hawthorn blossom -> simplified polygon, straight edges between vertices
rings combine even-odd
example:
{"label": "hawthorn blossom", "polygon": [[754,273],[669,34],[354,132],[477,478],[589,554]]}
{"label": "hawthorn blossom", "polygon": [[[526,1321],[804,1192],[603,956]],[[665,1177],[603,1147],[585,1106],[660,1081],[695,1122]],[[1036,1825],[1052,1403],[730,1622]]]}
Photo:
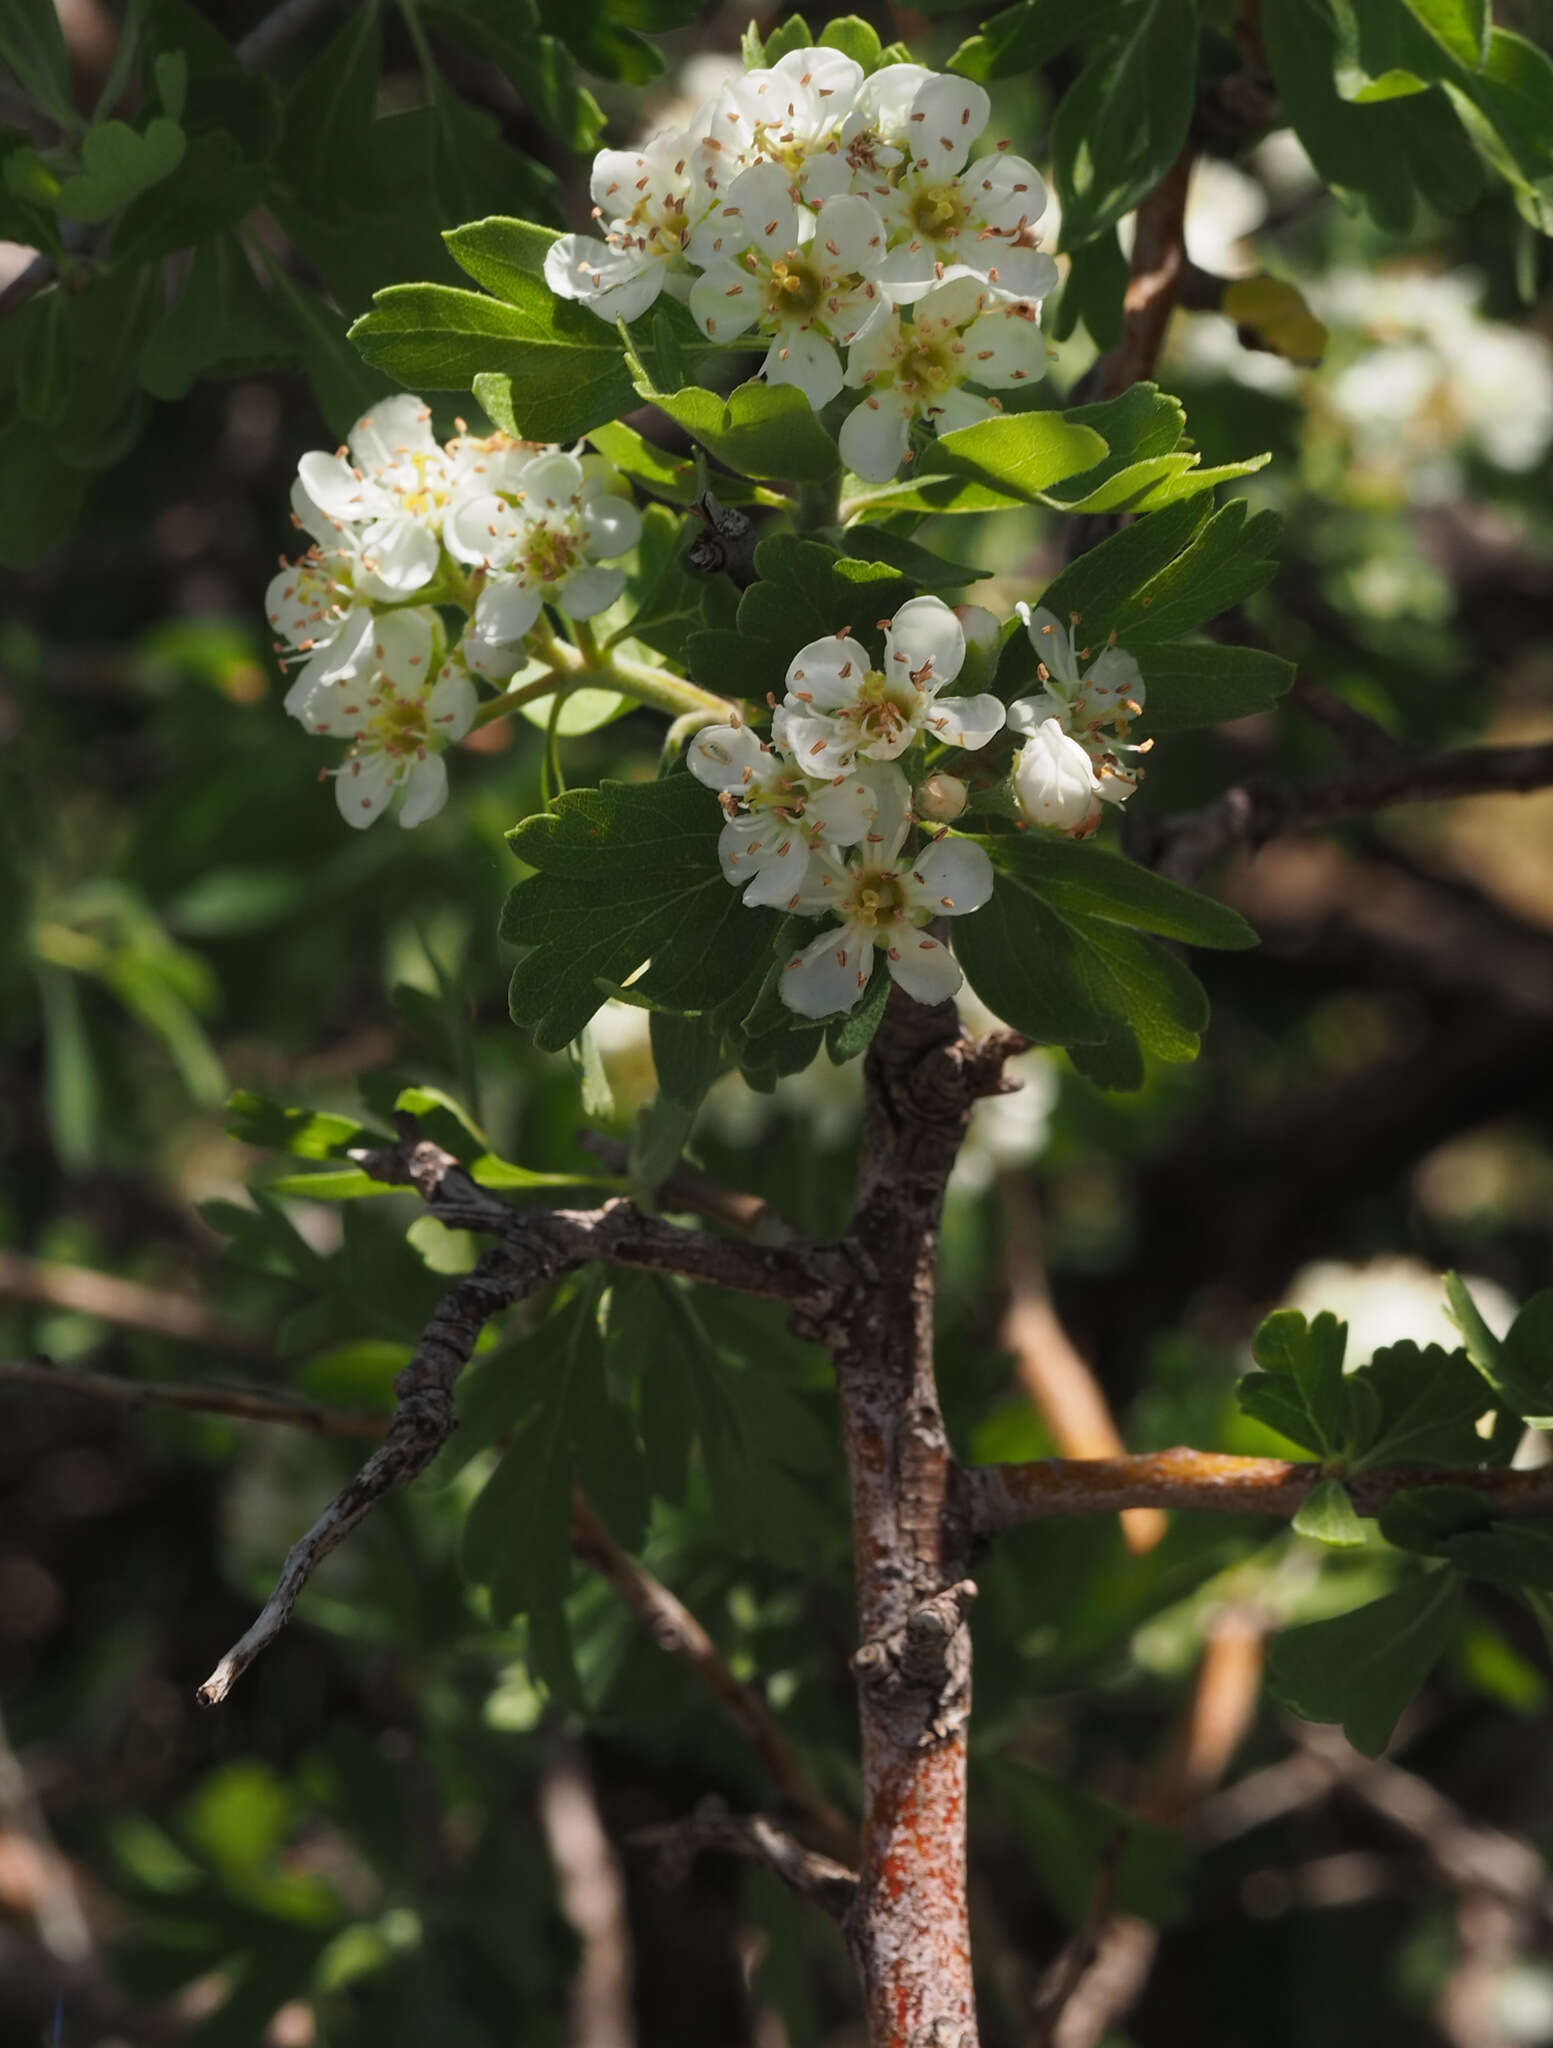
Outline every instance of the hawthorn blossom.
{"label": "hawthorn blossom", "polygon": [[601,150],[595,158],[590,191],[604,238],[572,234],[560,237],[546,253],[544,270],[547,283],[557,296],[580,302],[608,322],[636,320],[652,306],[664,288],[682,297],[689,281],[683,255],[693,222],[712,205],[712,194],[692,170],[689,138],[672,132],[654,137],[638,150]]}
{"label": "hawthorn blossom", "polygon": [[1028,822],[1061,830],[1076,838],[1090,835],[1101,818],[1100,783],[1086,749],[1065,733],[1057,717],[1049,717],[1034,727],[1029,738],[1016,755],[1011,774],[1012,789],[1021,811]]}
{"label": "hawthorn blossom", "polygon": [[618,493],[616,472],[596,458],[579,459],[562,451],[549,451],[530,459],[507,489],[472,489],[450,505],[445,524],[446,546],[456,560],[486,572],[473,612],[475,664],[483,674],[487,655],[521,641],[535,623],[544,604],[552,603],[570,619],[587,619],[608,608],[625,588],[625,569],[601,566],[628,552],[640,538],[641,520],[633,503]]}
{"label": "hawthorn blossom", "polygon": [[909,794],[902,771],[885,765],[864,764],[824,782],[812,780],[746,726],[738,722],[701,729],[687,748],[687,765],[700,782],[717,791],[727,819],[717,847],[725,879],[743,890],[747,906],[789,908],[796,902],[813,851],[821,845],[851,846],[868,838],[882,808],[892,818],[908,809]]}
{"label": "hawthorn blossom", "polygon": [[840,138],[865,79],[860,65],[839,51],[817,45],[787,53],[775,66],[758,68],[731,80],[692,123],[695,168],[706,189],[714,195],[729,188],[740,172],[763,162],[781,166],[811,204],[846,189],[850,173],[840,154]]}
{"label": "hawthorn blossom", "polygon": [[441,749],[465,735],[474,721],[478,701],[473,683],[456,658],[445,663],[430,685],[400,687],[386,672],[379,675],[371,693],[357,693],[360,701],[339,714],[333,728],[351,734],[353,743],[344,761],[334,772],[338,810],[349,825],[363,829],[383,813],[397,791],[404,792],[398,816],[401,827],[413,828],[439,813],[447,799],[447,772]]}
{"label": "hawthorn blossom", "polygon": [[863,480],[881,483],[893,478],[907,454],[911,426],[919,420],[939,431],[949,431],[995,416],[997,403],[964,388],[969,383],[1002,390],[1040,379],[1047,364],[1034,301],[1006,299],[981,279],[962,274],[935,285],[915,304],[910,325],[903,324],[898,309],[872,321],[851,345],[844,383],[865,395],[841,425],[839,440],[842,459]]}
{"label": "hawthorn blossom", "polygon": [[355,674],[370,658],[373,617],[370,608],[356,600],[349,557],[315,547],[293,565],[284,563],[267,588],[264,601],[266,619],[277,636],[276,651],[284,666],[300,665],[300,672],[288,691],[287,708],[324,686]]}
{"label": "hawthorn blossom", "polygon": [[307,664],[289,688],[282,708],[316,735],[351,734],[381,682],[400,694],[421,692],[444,659],[447,635],[438,614],[429,607],[406,607],[376,615],[364,609],[352,617],[362,623],[334,643],[328,665]]}
{"label": "hawthorn blossom", "polygon": [[786,962],[777,985],[783,1002],[801,1015],[817,1019],[854,1008],[869,984],[876,949],[884,948],[889,974],[906,993],[924,1004],[941,1001],[956,993],[964,977],[948,948],[924,929],[934,918],[972,913],[990,900],[994,872],[985,851],[972,841],[944,836],[911,855],[902,851],[912,820],[903,807],[891,826],[845,861],[831,853],[815,852],[794,908],[802,915],[831,914],[839,921]]}
{"label": "hawthorn blossom", "polygon": [[1127,737],[1132,719],[1141,714],[1145,699],[1144,679],[1136,659],[1110,641],[1092,660],[1088,649],[1077,649],[1072,627],[1064,626],[1049,610],[1017,605],[1037,654],[1043,690],[1008,707],[1008,723],[1014,730],[1034,736],[1049,722],[1081,748],[1094,770],[1097,794],[1108,802],[1123,803],[1138,784],[1140,770],[1124,760],[1147,751],[1153,742],[1131,743]]}
{"label": "hawthorn blossom", "polygon": [[689,310],[710,340],[733,341],[753,327],[771,341],[760,372],[770,384],[794,383],[817,409],[840,392],[844,376],[836,345],[850,343],[883,302],[874,277],[885,257],[884,226],[868,201],[847,193],[825,199],[816,212],[799,206],[792,196],[788,171],[775,163],[762,163],[740,173],[727,190],[723,205],[692,237],[691,256],[703,270],[690,289]]}
{"label": "hawthorn blossom", "polygon": [[345,449],[333,454],[312,450],[301,457],[293,503],[300,523],[316,538],[346,551],[355,561],[354,585],[362,596],[390,601],[409,596],[432,581],[439,565],[441,516],[455,480],[455,466],[431,433],[430,410],[419,397],[404,393],[384,400],[357,421]]}
{"label": "hawthorn blossom", "polygon": [[965,634],[958,618],[939,598],[924,596],[909,600],[886,626],[883,668],[871,668],[865,647],[843,633],[808,643],[794,658],[786,677],[787,694],[773,721],[773,736],[808,775],[829,777],[848,773],[858,758],[887,762],[900,756],[921,735],[969,748],[983,747],[1004,724],[1005,708],[994,695],[944,699],[939,693],[957,678],[965,657]]}

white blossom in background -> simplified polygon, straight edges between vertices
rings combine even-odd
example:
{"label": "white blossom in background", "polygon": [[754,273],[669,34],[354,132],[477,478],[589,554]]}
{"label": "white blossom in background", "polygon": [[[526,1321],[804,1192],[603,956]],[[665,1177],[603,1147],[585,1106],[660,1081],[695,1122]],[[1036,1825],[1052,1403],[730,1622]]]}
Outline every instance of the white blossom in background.
{"label": "white blossom in background", "polygon": [[[1029,738],[1015,765],[1014,790],[1033,821],[1080,834],[1093,830],[1099,818],[1098,801],[1120,803],[1130,796],[1140,777],[1135,758],[1151,744],[1128,741],[1131,722],[1143,709],[1146,688],[1136,658],[1110,643],[1094,655],[1075,644],[1074,627],[1064,625],[1049,610],[1017,605],[1036,653],[1043,690],[1008,707],[1008,726]],[[1081,756],[1091,775],[1080,818]]]}
{"label": "white blossom in background", "polygon": [[913,854],[902,852],[913,821],[904,806],[892,822],[881,813],[868,844],[844,860],[835,854],[815,853],[794,907],[800,915],[827,915],[838,920],[786,963],[778,984],[782,1000],[799,1014],[817,1019],[854,1008],[869,984],[877,950],[883,948],[891,978],[918,1002],[933,1003],[953,996],[962,984],[963,974],[948,947],[924,929],[933,919],[973,913],[989,900],[993,886],[993,866],[983,849],[971,841],[943,836]]}
{"label": "white blossom in background", "polygon": [[970,384],[1003,391],[1039,380],[1047,364],[1035,301],[1006,298],[980,278],[962,275],[932,286],[915,304],[908,324],[895,307],[869,325],[850,347],[844,383],[864,395],[842,423],[838,440],[844,463],[864,481],[888,482],[906,459],[912,425],[918,422],[945,432],[995,416],[998,402],[965,388]]}
{"label": "white blossom in background", "polygon": [[[1459,1348],[1462,1337],[1448,1316],[1442,1274],[1415,1259],[1391,1254],[1360,1264],[1317,1260],[1297,1272],[1281,1305],[1297,1309],[1310,1318],[1327,1309],[1350,1326],[1344,1369],[1356,1369],[1386,1345],[1410,1339],[1421,1345],[1438,1344],[1449,1350]],[[1470,1274],[1464,1277],[1487,1326],[1501,1337],[1515,1317],[1519,1304],[1492,1279]]]}
{"label": "white blossom in background", "polygon": [[928,596],[910,599],[886,626],[883,668],[873,669],[863,644],[844,634],[809,642],[794,659],[787,672],[786,695],[772,726],[775,740],[807,774],[829,777],[846,774],[857,760],[888,761],[898,758],[919,736],[973,749],[984,745],[1004,726],[1005,708],[997,697],[945,698],[939,694],[956,679],[965,660],[965,635],[959,619],[940,599]]}
{"label": "white blossom in background", "polygon": [[751,907],[793,908],[808,870],[811,853],[821,845],[852,846],[869,836],[882,805],[891,817],[906,809],[910,795],[902,772],[888,765],[864,764],[831,779],[812,779],[747,726],[738,723],[702,728],[687,748],[687,765],[699,781],[718,792],[727,819],[719,840],[719,857],[725,879],[744,890],[744,902]]}
{"label": "white blossom in background", "polygon": [[636,545],[642,528],[634,503],[619,492],[617,475],[602,459],[549,451],[530,460],[506,489],[473,488],[449,506],[445,532],[447,550],[458,561],[485,573],[473,614],[476,666],[484,669],[477,653],[521,643],[548,602],[572,619],[588,619],[610,606],[625,588],[626,570],[610,565]]}

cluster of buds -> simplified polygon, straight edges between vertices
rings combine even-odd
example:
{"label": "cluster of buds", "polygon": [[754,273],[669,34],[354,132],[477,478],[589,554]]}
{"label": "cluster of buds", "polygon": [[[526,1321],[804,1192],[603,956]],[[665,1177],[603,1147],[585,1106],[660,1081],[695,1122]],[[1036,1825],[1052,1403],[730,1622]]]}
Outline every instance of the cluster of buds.
{"label": "cluster of buds", "polygon": [[1065,627],[1049,610],[1017,606],[1035,649],[1042,692],[1009,706],[1008,726],[1027,737],[1015,758],[1011,785],[1024,818],[1082,839],[1098,828],[1104,803],[1121,804],[1131,795],[1142,775],[1137,759],[1149,750],[1153,741],[1130,742],[1131,721],[1141,714],[1145,698],[1144,681],[1137,660],[1110,641],[1095,655],[1074,643],[1078,617]]}
{"label": "cluster of buds", "polygon": [[767,345],[759,375],[800,388],[817,409],[849,390],[862,394],[840,427],[841,454],[859,477],[883,483],[907,460],[913,425],[948,430],[989,417],[1000,407],[996,392],[1019,389],[1045,372],[1038,304],[1056,285],[1056,267],[1035,241],[1047,194],[1035,167],[1003,147],[972,157],[990,116],[989,96],[973,82],[899,62],[869,74],[839,50],[811,46],[733,80],[697,110],[685,128],[657,136],[639,150],[604,150],[594,159],[592,194],[601,237],[564,235],[549,250],[545,276],[556,294],[582,302],[610,322],[640,318],[664,290],[685,302],[704,335],[734,345],[753,334]]}
{"label": "cluster of buds", "polygon": [[[349,752],[333,774],[341,813],[351,825],[366,827],[403,791],[399,823],[411,827],[437,814],[447,796],[444,748],[468,732],[479,706],[474,677],[503,681],[525,663],[525,641],[548,603],[574,621],[595,616],[621,596],[627,577],[617,562],[640,538],[640,518],[617,474],[601,459],[495,435],[436,442],[425,402],[407,394],[383,401],[356,423],[345,449],[303,455],[292,495],[293,518],[313,543],[296,563],[284,563],[268,587],[264,608],[283,660],[297,669],[284,705],[311,733],[350,740]],[[454,645],[438,607],[456,607],[468,616]]]}

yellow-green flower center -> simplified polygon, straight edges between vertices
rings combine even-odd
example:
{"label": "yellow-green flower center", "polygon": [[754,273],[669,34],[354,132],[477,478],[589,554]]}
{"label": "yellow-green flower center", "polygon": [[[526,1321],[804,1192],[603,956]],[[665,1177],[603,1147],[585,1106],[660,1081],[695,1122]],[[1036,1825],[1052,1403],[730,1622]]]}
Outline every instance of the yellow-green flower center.
{"label": "yellow-green flower center", "polygon": [[791,251],[771,263],[767,302],[767,311],[783,319],[811,315],[819,306],[823,288],[821,276],[799,252]]}
{"label": "yellow-green flower center", "polygon": [[915,232],[927,240],[934,241],[953,235],[965,224],[966,215],[963,200],[957,183],[922,187],[913,197],[910,208],[910,216]]}
{"label": "yellow-green flower center", "polygon": [[846,908],[852,921],[869,929],[899,922],[907,906],[901,875],[893,868],[865,869],[856,877]]}
{"label": "yellow-green flower center", "polygon": [[953,388],[959,380],[950,346],[944,342],[913,341],[906,349],[897,367],[896,380],[900,387],[907,392],[920,392],[936,396]]}
{"label": "yellow-green flower center", "polygon": [[418,699],[388,696],[382,708],[372,719],[370,731],[378,747],[392,757],[402,758],[419,754],[424,748],[427,732],[426,706]]}

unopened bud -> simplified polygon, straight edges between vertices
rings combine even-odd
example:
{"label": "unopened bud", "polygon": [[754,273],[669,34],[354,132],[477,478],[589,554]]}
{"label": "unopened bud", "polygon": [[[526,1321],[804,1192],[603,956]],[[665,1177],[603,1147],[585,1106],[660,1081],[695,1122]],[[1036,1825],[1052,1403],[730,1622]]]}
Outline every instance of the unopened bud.
{"label": "unopened bud", "polygon": [[968,789],[964,781],[951,774],[939,773],[931,776],[917,788],[914,800],[914,811],[923,820],[942,823],[952,822],[962,814],[968,802]]}

